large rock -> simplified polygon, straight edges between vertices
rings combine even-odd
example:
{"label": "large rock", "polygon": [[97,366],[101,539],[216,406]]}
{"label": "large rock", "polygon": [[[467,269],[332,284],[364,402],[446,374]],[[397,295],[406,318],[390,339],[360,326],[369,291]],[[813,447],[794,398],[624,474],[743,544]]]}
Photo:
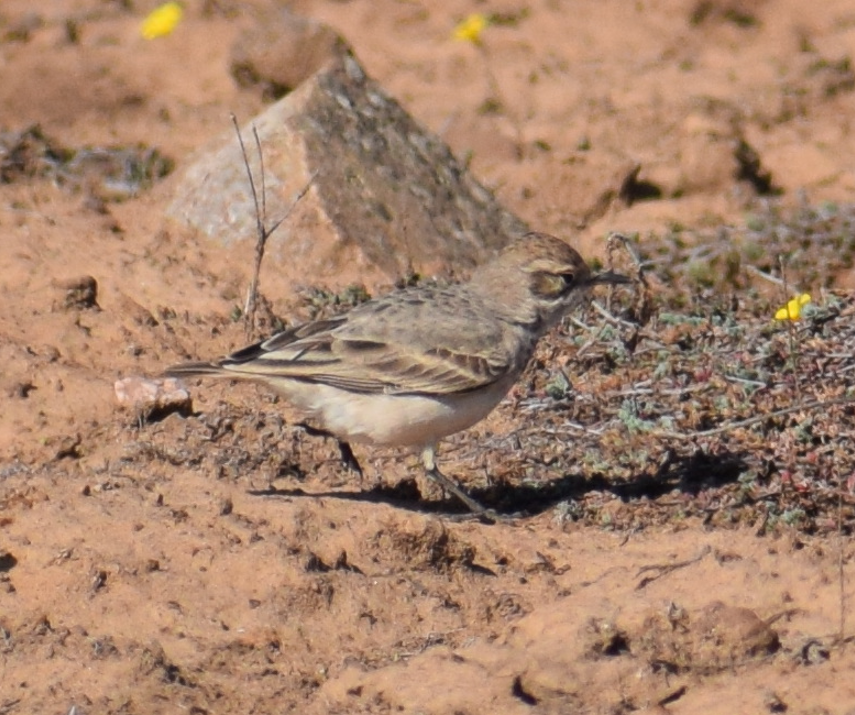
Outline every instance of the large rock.
{"label": "large rock", "polygon": [[[412,271],[425,275],[465,272],[527,228],[523,222],[501,207],[490,192],[473,178],[439,139],[422,128],[368,76],[353,55],[346,50],[331,59],[299,87],[242,128],[258,186],[260,175],[251,128],[256,127],[263,151],[266,177],[268,224],[284,216],[307,184],[312,185],[268,242],[265,262],[302,282],[341,287],[357,279],[367,284],[391,282]],[[168,213],[225,245],[245,242],[247,271],[251,268],[256,232],[255,212],[238,143],[233,132],[224,136],[219,147],[205,154],[187,170],[177,187]],[[262,279],[262,291],[269,294],[271,286]]]}

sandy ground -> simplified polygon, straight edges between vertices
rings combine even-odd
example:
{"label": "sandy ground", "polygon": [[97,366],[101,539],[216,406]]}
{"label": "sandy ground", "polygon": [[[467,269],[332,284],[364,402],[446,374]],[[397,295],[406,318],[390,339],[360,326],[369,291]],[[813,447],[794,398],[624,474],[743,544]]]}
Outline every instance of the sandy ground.
{"label": "sandy ground", "polygon": [[[362,484],[340,468],[334,445],[302,434],[284,407],[260,388],[217,386],[194,394],[195,415],[142,424],[115,404],[113,381],[129,374],[153,374],[185,356],[214,356],[242,345],[243,328],[229,318],[246,285],[252,256],[242,266],[163,218],[174,177],[121,202],[105,200],[98,182],[8,173],[0,186],[0,396],[0,713],[413,713],[855,713],[851,612],[852,545],[838,537],[708,526],[696,518],[645,524],[643,503],[614,503],[624,516],[638,510],[632,529],[567,520],[555,508],[492,525],[448,519],[455,505],[414,489],[412,455],[360,452],[367,469]],[[505,204],[536,228],[568,238],[593,257],[611,229],[639,233],[740,222],[757,201],[851,202],[855,199],[854,80],[849,57],[855,42],[855,8],[846,0],[830,0],[805,10],[802,0],[640,0],[423,3],[397,0],[304,0],[293,7],[341,31],[370,72],[424,125],[441,135]],[[59,147],[153,147],[181,168],[211,140],[230,129],[230,111],[246,120],[265,106],[260,90],[240,88],[229,73],[229,47],[254,20],[254,5],[226,1],[188,2],[185,18],[172,35],[147,42],[138,26],[154,3],[98,0],[5,1],[0,8],[0,132],[20,132],[35,124]],[[479,427],[452,440],[457,451],[513,429],[520,389]],[[496,15],[480,47],[451,39],[454,24],[474,10]],[[294,300],[274,308],[291,321],[308,317],[305,277],[281,276],[294,283]],[[490,457],[457,460],[454,471],[470,486],[487,480]],[[67,299],[82,275],[97,280],[96,302]],[[629,194],[620,187],[640,167]]]}

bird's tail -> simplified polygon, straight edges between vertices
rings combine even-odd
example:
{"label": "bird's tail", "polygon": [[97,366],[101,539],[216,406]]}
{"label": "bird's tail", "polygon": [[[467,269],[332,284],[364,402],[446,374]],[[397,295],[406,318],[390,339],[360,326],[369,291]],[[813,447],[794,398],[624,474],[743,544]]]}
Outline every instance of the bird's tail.
{"label": "bird's tail", "polygon": [[169,377],[183,378],[209,376],[226,376],[226,371],[216,364],[208,362],[187,362],[171,366],[164,371],[164,376]]}

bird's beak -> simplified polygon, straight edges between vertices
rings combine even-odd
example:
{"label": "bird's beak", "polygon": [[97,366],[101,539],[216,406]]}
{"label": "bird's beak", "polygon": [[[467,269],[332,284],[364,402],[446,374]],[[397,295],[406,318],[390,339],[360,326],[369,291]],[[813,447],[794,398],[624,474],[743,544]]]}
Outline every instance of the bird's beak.
{"label": "bird's beak", "polygon": [[609,271],[592,276],[589,281],[589,285],[595,285],[608,284],[612,285],[633,283],[632,279],[623,275]]}

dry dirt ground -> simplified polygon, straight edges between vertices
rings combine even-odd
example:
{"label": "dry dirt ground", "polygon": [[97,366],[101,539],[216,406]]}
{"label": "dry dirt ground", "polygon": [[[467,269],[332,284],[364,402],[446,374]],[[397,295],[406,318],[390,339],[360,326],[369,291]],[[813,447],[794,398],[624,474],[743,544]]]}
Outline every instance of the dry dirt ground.
{"label": "dry dirt ground", "polygon": [[[455,503],[415,488],[413,457],[402,453],[359,453],[367,471],[362,484],[340,468],[334,445],[304,435],[276,398],[254,387],[193,389],[195,414],[144,422],[117,407],[112,382],[126,375],[153,374],[186,356],[211,357],[242,345],[244,328],[230,318],[247,284],[251,255],[242,266],[162,218],[174,177],[116,202],[98,166],[82,176],[45,159],[39,134],[19,135],[36,123],[53,147],[155,149],[180,168],[210,140],[230,129],[230,111],[246,120],[265,106],[261,90],[239,87],[229,72],[229,49],[240,31],[254,24],[256,5],[228,0],[187,0],[185,18],[171,36],[143,41],[138,24],[155,3],[139,0],[5,0],[0,7],[0,126],[6,146],[31,147],[31,154],[0,160],[0,714],[61,713],[764,713],[855,713],[852,592],[855,576],[847,528],[811,529],[704,517],[690,493],[656,494],[655,505],[679,504],[666,518],[655,518],[650,495],[609,493],[609,452],[586,493],[602,495],[597,517],[574,518],[568,495],[532,502],[527,515],[490,525],[461,520]],[[371,73],[532,227],[569,238],[593,257],[610,230],[647,234],[740,223],[758,202],[844,204],[855,201],[855,77],[849,62],[855,42],[855,8],[850,1],[756,0],[509,0],[433,3],[410,0],[302,0],[294,8],[341,31]],[[506,511],[536,475],[586,475],[588,467],[560,461],[560,444],[514,434],[536,435],[544,416],[524,408],[539,383],[525,381],[485,423],[451,441],[448,468],[477,493]],[[291,282],[294,300],[272,306],[288,322],[311,315],[310,279],[296,275],[263,278]],[[454,24],[474,10],[495,15],[480,47],[451,39]],[[563,355],[560,340],[542,354],[543,365],[565,363],[571,381],[585,393],[585,367]],[[81,275],[95,277],[98,295],[88,293]],[[612,390],[622,382],[620,366],[610,372]],[[836,285],[853,285],[844,269]]]}

